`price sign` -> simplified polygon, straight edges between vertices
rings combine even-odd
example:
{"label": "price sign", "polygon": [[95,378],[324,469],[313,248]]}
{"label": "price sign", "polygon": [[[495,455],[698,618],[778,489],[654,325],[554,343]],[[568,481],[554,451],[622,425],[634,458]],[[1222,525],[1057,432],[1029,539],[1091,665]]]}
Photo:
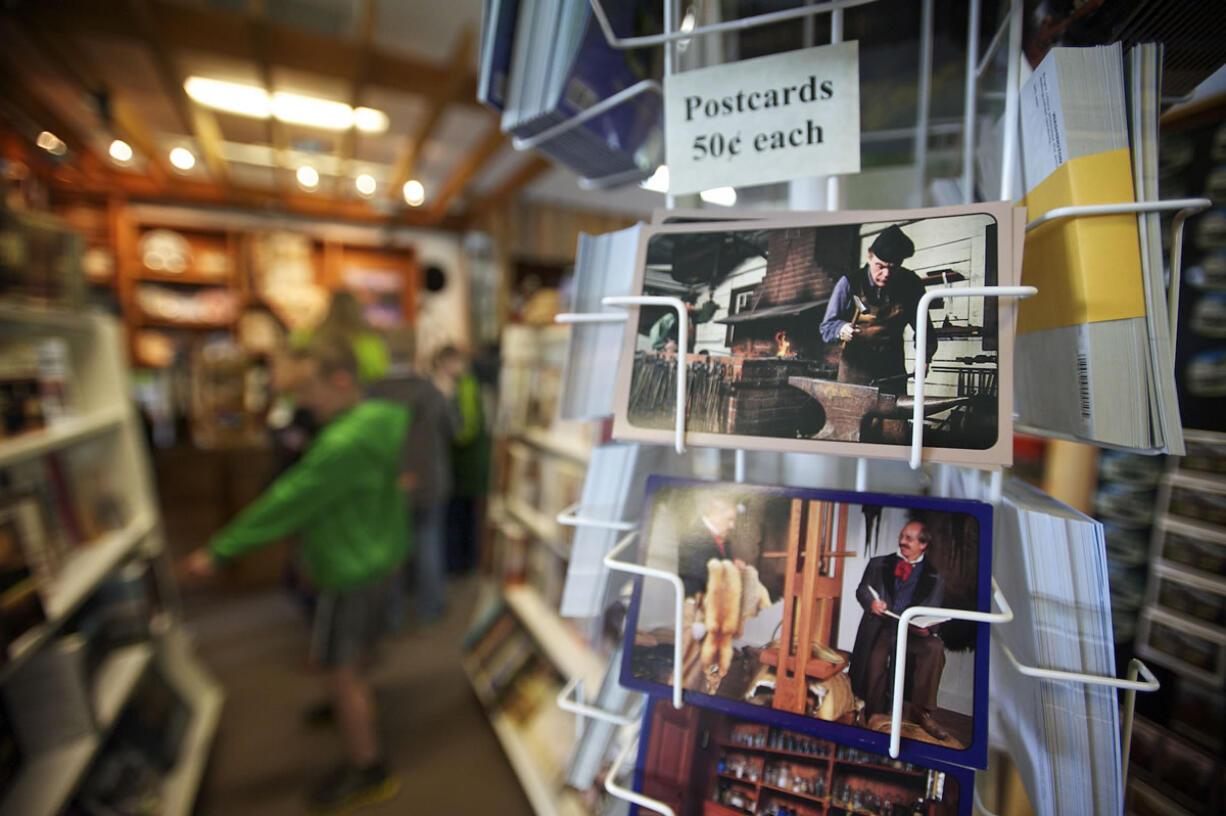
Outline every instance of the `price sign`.
{"label": "price sign", "polygon": [[855,173],[860,171],[860,137],[858,43],[852,41],[790,52],[676,74],[665,81],[666,145],[671,194],[686,194],[723,186],[749,186],[812,176]]}

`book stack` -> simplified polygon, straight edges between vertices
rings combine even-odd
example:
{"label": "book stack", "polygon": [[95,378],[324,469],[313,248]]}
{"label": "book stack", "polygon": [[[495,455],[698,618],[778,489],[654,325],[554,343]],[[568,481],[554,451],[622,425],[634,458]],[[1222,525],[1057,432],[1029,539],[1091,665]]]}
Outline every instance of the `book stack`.
{"label": "book stack", "polygon": [[[1047,434],[1113,447],[1180,453],[1182,446],[1157,214],[1115,214],[1060,219],[1037,227],[1026,236],[1022,283],[1039,287],[1039,295],[1020,304],[1018,324],[1016,407],[1020,422]],[[1120,45],[1052,49],[1022,89],[1020,107],[1024,203],[1032,220],[1058,207],[1150,200],[1157,198],[1157,122],[1160,78],[1160,47],[1139,45],[1130,52],[1127,72]]]}
{"label": "book stack", "polygon": [[[612,416],[617,367],[625,328],[625,323],[580,323],[571,325],[560,404],[561,419],[584,420]],[[639,226],[598,236],[580,235],[575,266],[572,312],[626,314],[622,308],[601,305],[603,297],[629,294],[633,282],[635,253],[637,249]]]}
{"label": "book stack", "polygon": [[[502,130],[524,139],[568,120],[609,97],[655,74],[647,53],[610,48],[587,2],[580,0],[486,0],[478,96],[486,104],[502,113]],[[608,110],[540,145],[538,149],[584,177],[602,177],[638,170],[649,172],[661,162],[663,147],[660,96],[643,94]],[[612,4],[607,12],[614,31],[630,32],[640,17],[640,3]]]}
{"label": "book stack", "polygon": [[[1011,623],[994,627],[994,641],[1010,650],[1023,665],[1103,676],[1116,674],[1106,552],[1102,525],[1019,480],[1008,483],[999,510],[996,579],[1016,615]],[[1120,814],[1123,800],[1118,705],[1114,688],[1070,682],[1031,679],[1017,672],[997,648],[991,671],[991,695],[1002,727],[993,736],[1003,742],[1017,766],[1037,814]]]}

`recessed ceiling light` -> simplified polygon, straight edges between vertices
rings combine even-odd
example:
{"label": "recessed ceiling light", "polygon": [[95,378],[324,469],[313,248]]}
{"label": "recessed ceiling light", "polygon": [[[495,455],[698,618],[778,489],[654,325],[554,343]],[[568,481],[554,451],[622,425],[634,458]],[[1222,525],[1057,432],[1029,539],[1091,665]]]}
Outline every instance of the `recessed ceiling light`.
{"label": "recessed ceiling light", "polygon": [[299,184],[306,189],[311,190],[315,189],[318,185],[319,181],[319,175],[317,171],[309,165],[304,165],[298,168],[296,175]]}
{"label": "recessed ceiling light", "polygon": [[424,185],[419,181],[414,179],[406,182],[403,187],[403,193],[406,203],[414,207],[420,206],[424,202],[425,194]]}
{"label": "recessed ceiling light", "polygon": [[354,125],[354,111],[348,104],[313,97],[276,91],[272,96],[272,116],[282,122],[339,131],[347,130]]}
{"label": "recessed ceiling light", "polygon": [[133,157],[133,151],[130,145],[124,141],[119,139],[114,139],[111,143],[108,151],[110,156],[116,161],[123,164],[130,162]]}
{"label": "recessed ceiling light", "polygon": [[335,131],[347,130],[355,126],[365,132],[385,132],[389,124],[386,112],[370,108],[354,108],[345,103],[316,97],[279,91],[269,94],[263,87],[194,76],[184,82],[185,90],[194,101],[211,108],[238,115],[262,119],[272,117],[284,122]]}
{"label": "recessed ceiling light", "polygon": [[196,159],[193,153],[185,147],[175,147],[170,151],[169,160],[173,166],[182,171],[189,171],[196,165]]}
{"label": "recessed ceiling light", "polygon": [[52,133],[44,130],[39,133],[36,140],[37,146],[53,155],[60,156],[65,154],[67,149],[65,143]]}
{"label": "recessed ceiling light", "polygon": [[735,189],[731,187],[721,187],[703,191],[700,194],[701,200],[707,203],[722,206],[730,207],[736,204],[737,196]]}
{"label": "recessed ceiling light", "polygon": [[186,79],[183,87],[191,99],[208,107],[243,116],[265,119],[271,115],[271,106],[269,96],[265,89],[261,87],[193,76]]}
{"label": "recessed ceiling light", "polygon": [[377,186],[374,178],[369,174],[364,173],[357,176],[355,180],[355,185],[358,192],[363,196],[368,197],[374,194]]}
{"label": "recessed ceiling light", "polygon": [[370,133],[381,133],[387,131],[389,124],[389,120],[387,114],[380,110],[364,107],[359,107],[354,110],[354,123],[358,130]]}

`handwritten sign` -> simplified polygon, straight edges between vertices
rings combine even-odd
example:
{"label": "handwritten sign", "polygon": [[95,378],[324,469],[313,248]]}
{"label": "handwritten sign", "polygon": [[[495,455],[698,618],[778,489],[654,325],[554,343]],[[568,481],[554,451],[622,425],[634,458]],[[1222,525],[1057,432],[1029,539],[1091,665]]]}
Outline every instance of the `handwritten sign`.
{"label": "handwritten sign", "polygon": [[857,173],[860,169],[860,127],[858,42],[851,41],[699,69],[669,76],[665,83],[666,146],[671,194],[686,194],[723,186],[750,186],[813,176]]}

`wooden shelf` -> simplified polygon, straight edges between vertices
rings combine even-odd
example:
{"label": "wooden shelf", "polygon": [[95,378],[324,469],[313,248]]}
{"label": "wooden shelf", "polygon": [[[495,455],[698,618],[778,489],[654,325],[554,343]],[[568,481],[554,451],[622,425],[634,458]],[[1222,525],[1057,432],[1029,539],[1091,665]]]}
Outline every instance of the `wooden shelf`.
{"label": "wooden shelf", "polygon": [[0,301],[0,323],[25,326],[32,328],[52,330],[65,330],[85,332],[92,330],[92,314],[86,310],[74,310],[9,301]]}
{"label": "wooden shelf", "polygon": [[560,558],[568,561],[571,555],[569,545],[563,541],[559,535],[561,528],[556,521],[540,511],[514,498],[510,498],[505,501],[504,508],[510,516],[528,530],[531,535],[544,544]]}
{"label": "wooden shelf", "polygon": [[886,773],[922,777],[926,775],[927,771],[918,771],[903,769],[899,769],[874,763],[867,763],[835,758],[834,761],[839,764],[845,766]]}
{"label": "wooden shelf", "polygon": [[512,438],[549,453],[571,459],[585,465],[591,460],[591,448],[581,444],[569,436],[562,436],[541,429],[525,429],[516,433],[510,434]]}
{"label": "wooden shelf", "polygon": [[163,800],[161,813],[165,816],[188,816],[193,810],[196,794],[220,716],[224,696],[218,689],[205,689],[194,702],[192,718],[181,745],[179,762],[163,780]]}
{"label": "wooden shelf", "polygon": [[718,742],[718,745],[729,750],[750,751],[795,758],[824,762],[830,759],[830,755],[822,755],[791,751],[763,746],[761,747],[749,746],[728,742]]}
{"label": "wooden shelf", "polygon": [[52,816],[62,810],[89,766],[100,744],[97,736],[89,735],[27,760],[12,783],[0,806],[0,816]]}
{"label": "wooden shelf", "polygon": [[559,786],[559,792],[555,793],[549,780],[545,778],[538,766],[527,743],[512,720],[506,714],[498,713],[491,716],[491,724],[525,793],[536,816],[577,816],[587,812],[577,798]]}
{"label": "wooden shelf", "polygon": [[63,746],[27,759],[0,805],[0,816],[52,816],[61,811],[81,783],[98,749],[102,746],[153,657],[152,645],[142,643],[119,649],[107,657],[95,674],[91,696],[98,729],[97,733],[82,737]]}
{"label": "wooden shelf", "polygon": [[139,282],[165,283],[198,286],[214,286],[226,288],[233,288],[233,273],[229,272],[222,276],[212,276],[189,271],[180,274],[170,273],[162,273],[142,268],[133,277]]}
{"label": "wooden shelf", "polygon": [[33,431],[0,441],[0,468],[67,446],[81,440],[107,432],[121,426],[129,409],[125,406],[116,406],[65,419],[43,430]]}
{"label": "wooden shelf", "polygon": [[0,683],[6,678],[45,642],[85,600],[111,571],[128,556],[138,542],[153,529],[153,519],[148,516],[138,516],[123,529],[106,534],[96,541],[78,547],[64,565],[60,573],[48,588],[44,603],[47,620],[19,636],[9,647],[9,661],[0,671]]}
{"label": "wooden shelf", "polygon": [[802,799],[807,801],[824,804],[828,801],[826,798],[817,797],[807,794],[794,791],[784,788],[775,786],[765,783],[761,783],[760,787],[764,790],[780,793]]}
{"label": "wooden shelf", "polygon": [[604,673],[604,663],[579,637],[564,621],[556,611],[546,604],[537,591],[526,585],[518,585],[504,588],[504,597],[520,622],[544,652],[546,656],[567,678],[582,677],[585,687],[589,689],[599,689]]}
{"label": "wooden shelf", "polygon": [[117,721],[120,714],[153,658],[153,647],[147,643],[140,643],[118,649],[108,655],[95,674],[92,695],[93,710],[100,730],[104,735]]}
{"label": "wooden shelf", "polygon": [[181,321],[155,317],[139,311],[134,316],[134,322],[139,326],[202,331],[225,331],[230,329],[234,326],[234,321],[224,322]]}

